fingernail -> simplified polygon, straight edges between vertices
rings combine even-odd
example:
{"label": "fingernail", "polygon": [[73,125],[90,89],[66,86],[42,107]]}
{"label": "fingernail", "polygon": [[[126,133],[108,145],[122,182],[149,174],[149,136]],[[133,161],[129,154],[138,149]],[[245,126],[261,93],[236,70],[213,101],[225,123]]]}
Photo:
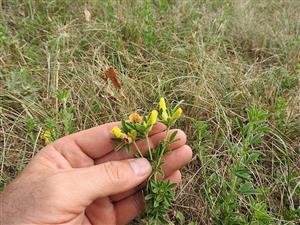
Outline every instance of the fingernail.
{"label": "fingernail", "polygon": [[150,164],[147,159],[141,158],[137,158],[139,159],[134,159],[130,160],[130,164],[133,170],[136,175],[140,176],[150,173],[150,172],[152,169]]}

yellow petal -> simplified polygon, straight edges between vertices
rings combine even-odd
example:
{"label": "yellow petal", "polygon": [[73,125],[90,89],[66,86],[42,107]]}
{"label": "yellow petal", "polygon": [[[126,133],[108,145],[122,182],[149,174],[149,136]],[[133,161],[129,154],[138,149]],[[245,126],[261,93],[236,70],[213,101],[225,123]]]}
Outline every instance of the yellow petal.
{"label": "yellow petal", "polygon": [[178,108],[175,112],[172,117],[173,120],[176,120],[180,118],[182,114],[182,112],[183,112],[181,108]]}
{"label": "yellow petal", "polygon": [[166,103],[164,98],[160,98],[159,105],[160,109],[163,109],[161,110],[166,111]]}
{"label": "yellow petal", "polygon": [[169,116],[168,115],[166,111],[163,111],[161,116],[162,116],[163,121],[167,121]]}
{"label": "yellow petal", "polygon": [[51,136],[51,132],[48,130],[44,131],[42,134],[42,138],[47,139],[45,138],[50,138]]}
{"label": "yellow petal", "polygon": [[152,111],[149,117],[148,124],[153,125],[157,122],[157,118],[158,114],[157,110],[152,110]]}
{"label": "yellow petal", "polygon": [[45,141],[43,142],[47,145],[52,142],[51,141],[50,139],[52,134],[51,135],[51,131],[47,130],[43,132],[41,136],[41,138]]}
{"label": "yellow petal", "polygon": [[137,131],[133,129],[134,130],[131,130],[128,134],[128,136],[132,138],[132,140],[135,140],[137,136]]}
{"label": "yellow petal", "polygon": [[118,138],[122,138],[122,132],[120,128],[118,127],[114,127],[111,132],[112,132],[113,135]]}

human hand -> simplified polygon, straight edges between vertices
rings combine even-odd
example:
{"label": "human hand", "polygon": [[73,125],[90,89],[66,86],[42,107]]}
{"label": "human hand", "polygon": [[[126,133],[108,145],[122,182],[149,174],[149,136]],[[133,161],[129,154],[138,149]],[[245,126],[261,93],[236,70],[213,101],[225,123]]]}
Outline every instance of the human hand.
{"label": "human hand", "polygon": [[[126,224],[136,217],[139,213],[143,212],[145,206],[143,200],[140,184],[151,174],[151,165],[145,158],[134,159],[135,149],[129,155],[123,150],[113,152],[115,144],[112,140],[111,129],[120,123],[116,122],[106,124],[64,137],[50,144],[41,150],[31,161],[18,178],[8,185],[0,195],[0,224],[4,225],[17,224],[63,224],[67,225],[91,224],[95,225]],[[163,166],[165,178],[177,184],[181,181],[181,175],[179,169],[187,163],[192,157],[192,152],[189,146],[185,145],[186,141],[186,135],[180,129],[177,133],[177,140],[169,146],[171,153],[165,156],[165,162]],[[156,124],[150,134],[150,143],[154,148],[165,136],[164,125]],[[137,143],[143,153],[147,151],[147,144],[143,140]]]}

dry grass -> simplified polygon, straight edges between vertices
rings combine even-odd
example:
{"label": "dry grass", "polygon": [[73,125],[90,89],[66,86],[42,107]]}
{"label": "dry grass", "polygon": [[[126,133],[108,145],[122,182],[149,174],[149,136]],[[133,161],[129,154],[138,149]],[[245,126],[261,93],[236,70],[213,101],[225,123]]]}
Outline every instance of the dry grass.
{"label": "dry grass", "polygon": [[[213,205],[205,193],[208,178],[213,174],[217,174],[223,183],[227,183],[229,169],[234,167],[225,138],[236,144],[242,143],[234,120],[239,117],[244,123],[248,122],[246,111],[253,105],[269,113],[267,121],[272,129],[264,137],[260,144],[252,148],[264,152],[264,156],[251,165],[254,186],[268,193],[267,197],[254,197],[256,203],[263,203],[274,224],[295,224],[300,218],[296,211],[300,204],[300,145],[300,80],[300,2],[296,0],[244,1],[215,0],[211,1],[171,1],[167,0],[153,1],[79,1],[23,1],[1,0],[0,5],[0,93],[1,128],[0,183],[2,187],[18,174],[30,159],[43,145],[39,136],[50,118],[54,119],[61,136],[65,133],[63,119],[58,113],[62,106],[56,95],[57,91],[66,90],[72,95],[67,104],[72,111],[72,126],[80,130],[120,118],[133,110],[148,111],[161,95],[176,101],[184,100],[185,117],[179,126],[189,134],[189,144],[195,148],[194,160],[184,169],[184,182],[179,189],[174,209],[183,212],[187,221],[194,221],[198,224],[220,224],[213,214],[221,209]],[[112,85],[104,80],[103,71],[110,66],[116,67],[128,101],[124,99]],[[248,217],[248,224],[258,224],[247,198],[237,196],[237,211],[231,215],[237,219],[244,214]],[[199,130],[194,126],[197,121],[205,121],[208,131],[204,141],[200,143],[195,139]],[[200,160],[200,150],[204,145],[208,159],[207,164]],[[85,20],[84,8],[91,12],[91,21]],[[36,124],[32,130],[27,123],[32,117]],[[210,193],[218,200],[218,193]],[[233,224],[224,219],[223,224]]]}

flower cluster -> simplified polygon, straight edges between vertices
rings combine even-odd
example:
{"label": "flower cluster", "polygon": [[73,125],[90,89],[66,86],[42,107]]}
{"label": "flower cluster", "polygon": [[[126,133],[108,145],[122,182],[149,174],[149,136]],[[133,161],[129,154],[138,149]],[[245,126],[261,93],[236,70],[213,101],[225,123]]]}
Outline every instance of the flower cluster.
{"label": "flower cluster", "polygon": [[51,143],[51,140],[52,134],[50,130],[46,130],[44,131],[43,131],[41,135],[41,139],[44,141],[45,145],[47,145]]}
{"label": "flower cluster", "polygon": [[[121,127],[114,127],[111,131],[114,137],[113,140],[119,143],[115,150],[119,150],[123,148],[129,153],[131,150],[130,146],[133,144],[138,152],[137,157],[146,157],[152,165],[153,170],[152,173],[148,179],[144,192],[146,194],[145,199],[147,206],[146,215],[147,225],[167,224],[168,220],[166,216],[170,208],[175,195],[174,188],[175,185],[167,181],[158,179],[159,175],[163,175],[162,164],[164,163],[163,156],[170,152],[167,148],[170,144],[176,140],[176,131],[169,135],[169,130],[182,115],[182,110],[178,105],[174,107],[167,105],[165,99],[161,98],[159,102],[159,110],[152,110],[150,114],[142,116],[137,113],[132,113],[127,120],[121,120]],[[154,149],[150,146],[149,137],[149,133],[153,127],[158,121],[166,125],[166,138],[159,143]],[[136,140],[142,140],[146,138],[148,145],[148,150],[147,154],[143,155],[136,144]]]}
{"label": "flower cluster", "polygon": [[166,106],[166,103],[164,98],[161,98],[159,103],[160,113],[161,120],[164,124],[168,126],[168,127],[174,125],[177,120],[181,117],[182,113],[182,109],[179,107],[171,108]]}
{"label": "flower cluster", "polygon": [[146,116],[142,116],[137,113],[133,113],[129,116],[128,120],[122,120],[121,123],[121,128],[117,127],[114,127],[111,132],[114,136],[113,140],[118,142],[121,143],[117,146],[116,150],[120,150],[123,146],[129,153],[130,149],[130,144],[135,144],[136,139],[142,139],[146,137],[152,128],[154,124],[156,124],[158,117],[158,111],[156,110],[152,110],[150,114]]}
{"label": "flower cluster", "polygon": [[177,120],[182,116],[182,109],[179,107],[172,108],[167,106],[164,98],[161,98],[159,104],[159,112],[156,110],[152,110],[148,116],[142,116],[137,113],[132,113],[127,121],[123,120],[122,119],[121,128],[115,126],[112,130],[112,134],[115,136],[114,140],[123,142],[125,144],[130,144],[134,142],[137,138],[145,138],[145,137],[156,123],[159,121],[166,125],[168,127],[174,125]]}

